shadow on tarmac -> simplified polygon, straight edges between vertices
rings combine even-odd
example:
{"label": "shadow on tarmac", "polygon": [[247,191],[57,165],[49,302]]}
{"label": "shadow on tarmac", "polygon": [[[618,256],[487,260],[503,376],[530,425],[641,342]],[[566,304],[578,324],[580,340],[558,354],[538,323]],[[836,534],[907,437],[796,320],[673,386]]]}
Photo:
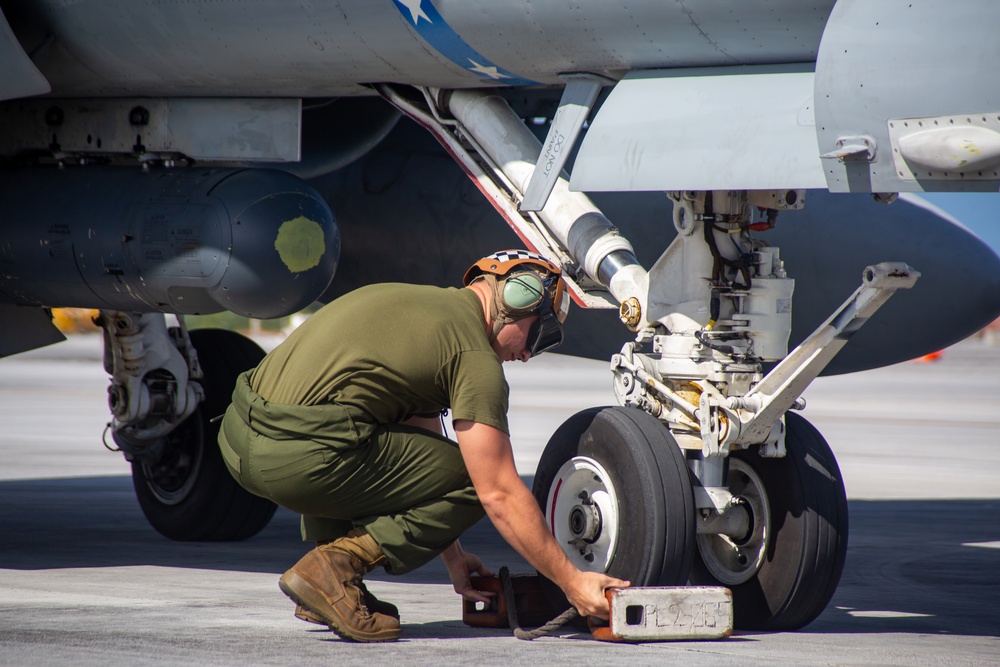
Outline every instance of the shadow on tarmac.
{"label": "shadow on tarmac", "polygon": [[[814,633],[901,633],[1000,636],[1000,529],[992,519],[1000,509],[1000,499],[982,500],[850,501],[851,531],[847,561],[839,589],[827,609],[807,630]],[[143,565],[281,574],[308,549],[299,538],[297,515],[280,509],[266,529],[250,540],[229,543],[175,542],[158,535],[146,522],[135,499],[130,477],[106,477],[0,481],[0,568],[14,570],[115,567]],[[494,570],[505,564],[515,573],[533,571],[501,538],[488,521],[482,521],[461,538],[465,549],[481,556]],[[414,572],[394,578],[384,574],[375,578],[391,582],[448,584],[450,579],[438,559]],[[428,636],[439,637],[449,624],[428,624]]]}
{"label": "shadow on tarmac", "polygon": [[[311,546],[301,541],[298,514],[280,508],[266,528],[253,538],[238,542],[178,542],[167,539],[150,527],[136,501],[131,478],[124,476],[0,481],[0,568],[29,570],[146,565],[280,574],[297,561]],[[505,564],[515,572],[533,571],[521,557],[505,543],[489,522],[484,520],[463,535],[462,542],[467,551],[480,554],[494,570]],[[408,583],[451,583],[440,560],[436,559],[419,570],[399,576],[372,574],[372,578]]]}

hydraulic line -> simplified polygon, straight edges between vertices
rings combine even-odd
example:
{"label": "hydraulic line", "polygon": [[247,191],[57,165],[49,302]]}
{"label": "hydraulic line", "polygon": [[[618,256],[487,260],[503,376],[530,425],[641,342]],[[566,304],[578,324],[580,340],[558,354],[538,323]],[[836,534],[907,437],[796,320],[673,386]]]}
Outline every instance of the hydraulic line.
{"label": "hydraulic line", "polygon": [[[636,295],[636,284],[645,284],[646,273],[635,257],[632,246],[594,204],[583,193],[571,192],[566,178],[559,178],[545,206],[538,214],[549,230],[592,279],[606,286],[620,303]],[[526,189],[543,146],[502,97],[469,90],[433,91],[521,194]]]}

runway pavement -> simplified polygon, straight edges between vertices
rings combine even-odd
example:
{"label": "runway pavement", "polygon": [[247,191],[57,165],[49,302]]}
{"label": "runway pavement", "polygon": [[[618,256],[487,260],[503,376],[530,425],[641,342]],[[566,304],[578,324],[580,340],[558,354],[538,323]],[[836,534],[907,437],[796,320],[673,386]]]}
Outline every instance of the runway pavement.
{"label": "runway pavement", "polygon": [[[108,414],[99,338],[87,336],[0,361],[0,665],[283,665],[287,664],[526,665],[1000,665],[1000,432],[1000,349],[974,339],[947,350],[938,363],[910,363],[850,376],[820,379],[807,393],[806,415],[830,441],[846,477],[851,513],[850,549],[841,585],[828,609],[805,630],[794,633],[743,633],[724,641],[626,645],[601,644],[572,629],[534,642],[518,641],[504,631],[472,629],[461,624],[461,605],[439,563],[401,578],[381,577],[370,584],[374,593],[400,606],[405,639],[395,644],[363,645],[341,641],[332,633],[293,619],[291,603],[277,589],[277,577],[308,548],[298,540],[297,517],[282,510],[259,536],[241,543],[175,543],[161,537],[146,525],[134,497],[127,463],[100,444]],[[607,365],[549,355],[508,369],[512,393],[511,424],[519,471],[529,480],[548,435],[569,415],[588,406],[612,403]],[[514,572],[530,570],[484,520],[462,542],[494,567],[507,563]]]}

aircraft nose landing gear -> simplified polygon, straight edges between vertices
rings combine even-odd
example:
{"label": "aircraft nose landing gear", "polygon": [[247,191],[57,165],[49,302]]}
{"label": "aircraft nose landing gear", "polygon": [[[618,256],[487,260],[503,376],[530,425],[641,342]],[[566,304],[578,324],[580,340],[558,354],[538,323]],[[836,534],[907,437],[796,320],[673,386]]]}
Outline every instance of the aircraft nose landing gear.
{"label": "aircraft nose landing gear", "polygon": [[[627,517],[650,536],[640,542],[630,535],[633,523],[620,518],[611,551],[578,567],[601,570],[641,585],[675,585],[691,557],[690,583],[731,588],[736,626],[743,629],[792,630],[806,626],[823,611],[838,585],[846,555],[848,526],[846,493],[833,453],[821,435],[804,419],[787,409],[800,406],[797,396],[858,327],[896,290],[911,286],[919,274],[902,264],[881,264],[865,269],[862,286],[830,318],[764,377],[745,354],[733,362],[699,337],[700,347],[677,335],[640,335],[642,342],[653,342],[654,355],[641,354],[631,342],[612,360],[617,398],[630,407],[583,412],[569,420],[556,432],[542,456],[535,482],[535,494],[556,532],[559,525],[559,487],[577,455],[597,460],[620,517]],[[687,473],[689,464],[695,498],[680,499],[675,472]],[[689,536],[679,515],[687,511],[683,502],[697,507],[697,537]],[[657,568],[635,556],[635,551],[654,550]],[[668,475],[674,466],[674,477],[658,482],[669,491],[665,497],[649,474]],[[579,505],[575,497],[567,501],[567,514]],[[573,540],[561,540],[568,551],[579,544]],[[672,541],[656,531],[675,531]],[[580,531],[588,529],[584,514]]]}
{"label": "aircraft nose landing gear", "polygon": [[[741,513],[726,522],[715,517],[714,529],[696,525],[693,493],[687,463],[666,427],[645,412],[630,407],[586,409],[566,421],[551,438],[538,464],[533,491],[557,540],[577,567],[632,580],[633,586],[671,586],[687,584],[728,587],[733,593],[735,626],[742,629],[793,630],[805,626],[823,611],[839,584],[847,549],[848,517],[845,487],[831,449],[812,425],[797,414],[787,414],[787,457],[766,459],[753,450],[740,450],[729,457],[728,487],[733,495],[730,511]],[[548,586],[554,608],[562,605],[557,588]]]}

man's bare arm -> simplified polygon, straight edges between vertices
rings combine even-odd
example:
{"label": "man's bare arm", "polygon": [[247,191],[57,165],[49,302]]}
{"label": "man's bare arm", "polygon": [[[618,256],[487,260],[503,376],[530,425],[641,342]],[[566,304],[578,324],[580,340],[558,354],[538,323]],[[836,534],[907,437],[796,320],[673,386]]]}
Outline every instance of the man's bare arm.
{"label": "man's bare arm", "polygon": [[494,427],[466,420],[455,421],[455,428],[463,458],[477,493],[488,515],[504,539],[541,573],[561,587],[569,600],[583,615],[608,618],[609,608],[604,593],[604,588],[629,586],[627,582],[598,573],[582,572],[571,563],[550,533],[534,498],[517,474],[509,437]]}

